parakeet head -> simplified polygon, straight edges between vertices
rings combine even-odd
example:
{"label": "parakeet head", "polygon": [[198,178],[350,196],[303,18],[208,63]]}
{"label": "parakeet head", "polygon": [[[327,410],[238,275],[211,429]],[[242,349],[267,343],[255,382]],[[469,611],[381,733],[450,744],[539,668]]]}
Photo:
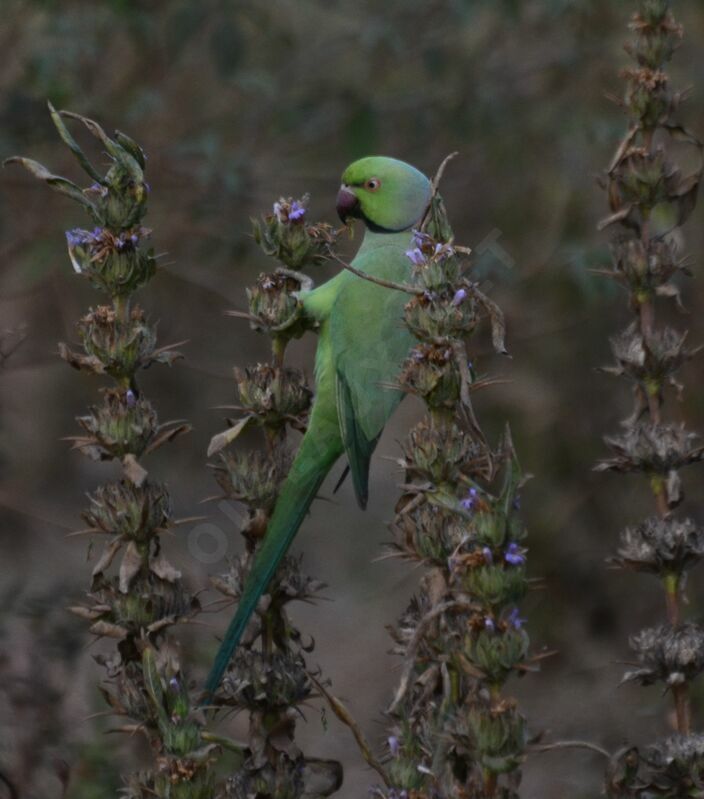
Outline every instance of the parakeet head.
{"label": "parakeet head", "polygon": [[431,196],[431,184],[428,178],[411,165],[393,158],[377,156],[363,158],[352,163],[343,173],[341,186],[337,198],[337,211],[343,223],[350,217],[362,219],[369,229],[378,232],[398,232],[412,227],[420,220],[429,204]]}

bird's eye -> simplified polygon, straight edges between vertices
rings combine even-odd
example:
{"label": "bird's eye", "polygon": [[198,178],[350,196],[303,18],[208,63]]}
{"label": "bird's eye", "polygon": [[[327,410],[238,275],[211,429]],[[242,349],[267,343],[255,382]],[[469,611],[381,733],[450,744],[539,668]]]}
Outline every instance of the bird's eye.
{"label": "bird's eye", "polygon": [[377,191],[381,185],[381,181],[377,178],[371,178],[365,182],[365,188],[370,191]]}

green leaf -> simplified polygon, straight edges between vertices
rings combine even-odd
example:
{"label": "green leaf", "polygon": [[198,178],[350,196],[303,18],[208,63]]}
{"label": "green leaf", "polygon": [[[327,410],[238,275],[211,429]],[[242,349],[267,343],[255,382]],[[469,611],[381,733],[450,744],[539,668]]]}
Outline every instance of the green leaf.
{"label": "green leaf", "polygon": [[146,161],[144,152],[140,146],[130,137],[118,130],[115,130],[115,139],[121,146],[125,150],[133,156],[140,166],[143,171],[146,167]]}
{"label": "green leaf", "polygon": [[102,142],[108,152],[129,174],[132,179],[137,182],[142,182],[144,177],[143,170],[135,157],[122,146],[110,138],[99,124],[91,119],[75,113],[61,110],[59,113],[64,117],[75,119],[82,122],[92,134]]}
{"label": "green leaf", "polygon": [[52,120],[61,138],[73,153],[86,173],[97,182],[104,185],[105,183],[104,178],[100,175],[87,158],[78,144],[73,137],[64,123],[59,112],[58,113],[50,101],[48,104]]}
{"label": "green leaf", "polygon": [[523,482],[523,475],[513,443],[510,427],[506,424],[501,447],[501,451],[503,455],[505,463],[505,468],[504,483],[501,495],[503,502],[503,513],[507,519],[512,511],[514,501]]}
{"label": "green leaf", "polygon": [[83,206],[93,214],[97,214],[97,209],[78,186],[69,180],[65,178],[52,174],[48,169],[38,162],[28,158],[18,156],[14,156],[6,159],[3,163],[3,167],[12,164],[18,164],[28,170],[32,175],[45,182],[56,191],[69,197]]}
{"label": "green leaf", "polygon": [[155,652],[153,648],[149,646],[145,648],[142,658],[142,667],[145,686],[158,717],[159,723],[163,725],[168,725],[168,716],[164,708],[164,693],[161,679],[156,662]]}

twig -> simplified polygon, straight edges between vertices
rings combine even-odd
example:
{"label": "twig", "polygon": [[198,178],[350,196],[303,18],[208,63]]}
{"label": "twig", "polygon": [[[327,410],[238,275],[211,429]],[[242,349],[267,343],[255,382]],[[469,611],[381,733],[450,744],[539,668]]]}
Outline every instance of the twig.
{"label": "twig", "polygon": [[407,284],[390,281],[375,277],[365,272],[354,267],[345,261],[336,254],[332,255],[343,267],[357,276],[368,281],[384,287],[400,291],[417,296],[423,296],[424,290]]}
{"label": "twig", "polygon": [[454,151],[446,156],[444,160],[441,163],[436,172],[435,176],[432,181],[433,193],[434,195],[436,193],[440,182],[444,174],[445,169],[448,163],[460,154],[458,151]]}
{"label": "twig", "polygon": [[313,674],[308,671],[308,676],[321,694],[327,701],[331,709],[338,719],[350,729],[365,760],[380,776],[386,786],[391,788],[391,782],[383,766],[374,756],[370,746],[363,733],[345,706],[338,698],[331,694]]}
{"label": "twig", "polygon": [[612,756],[608,751],[596,744],[585,741],[573,740],[571,741],[561,741],[548,744],[528,746],[528,751],[533,752],[545,752],[564,749],[585,749],[597,753],[610,760]]}

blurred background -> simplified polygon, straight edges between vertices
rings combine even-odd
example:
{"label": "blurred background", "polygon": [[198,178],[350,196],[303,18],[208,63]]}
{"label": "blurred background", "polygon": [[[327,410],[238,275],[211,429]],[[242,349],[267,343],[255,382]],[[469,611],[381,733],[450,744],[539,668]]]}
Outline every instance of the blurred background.
{"label": "blurred background", "polygon": [[[607,203],[594,178],[605,169],[627,123],[605,93],[620,94],[625,28],[634,3],[599,0],[232,0],[99,0],[3,0],[0,30],[0,157],[24,153],[79,181],[79,169],[57,138],[46,109],[46,100],[126,131],[147,150],[151,201],[147,223],[166,267],[139,299],[158,322],[162,345],[186,339],[185,362],[148,371],[142,382],[164,418],[188,418],[193,434],[151,457],[150,470],[169,481],[179,517],[209,513],[234,552],[241,542],[226,515],[200,501],[217,492],[204,455],[210,437],[224,426],[216,406],[234,402],[232,367],[267,357],[266,342],[223,311],[244,306],[244,288],[271,265],[249,237],[249,218],[269,209],[278,196],[311,194],[311,218],[335,222],[334,197],[345,164],[363,154],[397,155],[431,174],[450,150],[461,153],[447,170],[443,190],[458,241],[482,250],[476,266],[507,316],[510,360],[493,355],[486,339],[474,344],[479,367],[509,381],[477,396],[478,414],[494,440],[509,420],[524,469],[535,476],[524,493],[532,575],[544,581],[523,606],[534,648],[558,650],[539,673],[511,683],[534,732],[553,739],[588,739],[614,750],[624,742],[647,743],[668,728],[669,701],[656,688],[618,687],[631,633],[662,618],[661,591],[648,577],[609,572],[605,562],[623,525],[652,511],[642,479],[595,474],[591,466],[605,451],[601,435],[614,432],[631,407],[628,385],[595,371],[610,360],[608,337],[629,321],[624,293],[588,271],[608,264],[608,237],[595,231]],[[74,454],[62,437],[76,433],[74,420],[96,396],[97,382],[68,368],[57,356],[57,341],[76,342],[74,323],[98,297],[74,275],[65,252],[64,230],[86,222],[77,208],[15,168],[0,175],[0,329],[22,331],[25,339],[0,368],[0,762],[29,796],[60,796],[55,760],[72,764],[71,797],[113,796],[141,744],[112,736],[96,684],[99,673],[84,624],[65,613],[89,584],[85,540],[65,537],[80,526],[85,493],[113,471]],[[386,631],[418,584],[418,570],[379,558],[397,494],[399,440],[419,416],[419,406],[407,400],[386,430],[372,469],[372,498],[366,514],[357,509],[348,483],[333,498],[334,473],[296,542],[309,572],[327,581],[329,602],[294,609],[295,619],[318,643],[310,662],[318,664],[374,743],[383,741],[382,714],[398,674]],[[535,755],[524,767],[525,797],[598,797],[604,762],[579,750]],[[348,730],[313,706],[298,733],[304,752],[341,759],[346,770],[341,799],[364,796],[375,777],[358,755]],[[704,9],[698,0],[673,3],[686,33],[671,72],[674,83],[695,89],[681,116],[689,127],[704,134]],[[184,660],[201,681],[226,617],[204,616],[207,624],[183,633]],[[695,429],[704,427],[703,367],[698,359],[685,369],[686,392],[668,411]],[[226,563],[204,564],[193,557],[187,524],[165,544],[196,589]],[[692,344],[704,341],[704,282],[682,283],[688,317],[663,309],[676,327],[690,326]],[[683,230],[697,277],[704,248],[703,205]],[[704,519],[701,472],[686,472],[687,512]],[[312,372],[313,338],[305,338],[292,347],[291,360]],[[689,586],[690,612],[699,618],[704,597],[696,572]],[[704,693],[695,697],[695,718],[704,726]],[[319,283],[338,270],[330,264],[311,276]],[[94,144],[79,129],[75,134],[99,160]],[[18,337],[3,333],[4,352]]]}

